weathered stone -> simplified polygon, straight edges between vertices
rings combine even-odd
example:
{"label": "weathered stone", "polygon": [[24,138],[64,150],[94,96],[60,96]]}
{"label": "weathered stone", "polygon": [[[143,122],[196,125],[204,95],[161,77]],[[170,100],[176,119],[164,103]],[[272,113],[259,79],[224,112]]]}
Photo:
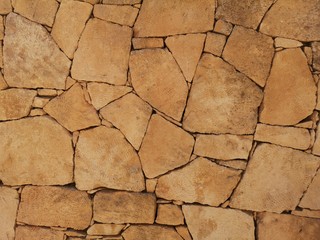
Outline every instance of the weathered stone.
{"label": "weathered stone", "polygon": [[33,101],[32,106],[36,108],[43,108],[50,100],[49,98],[37,97],[35,97]]}
{"label": "weathered stone", "polygon": [[156,199],[153,194],[145,193],[116,192],[106,191],[100,191],[95,194],[93,207],[94,211],[93,219],[96,221],[106,223],[144,223],[153,224],[155,216],[156,208]]}
{"label": "weathered stone", "polygon": [[181,35],[169,37],[165,40],[166,45],[179,65],[187,81],[191,82],[194,76],[196,68],[200,58],[203,48],[204,42],[206,37],[205,34],[188,34],[186,35]]}
{"label": "weathered stone", "polygon": [[233,30],[231,35],[229,38],[223,53],[223,58],[228,62],[234,66],[241,72],[245,74],[249,77],[259,85],[263,87],[268,77],[274,53],[273,43],[273,39],[270,37],[257,32],[251,29],[247,29],[240,26],[236,26]]}
{"label": "weathered stone", "polygon": [[320,123],[318,123],[316,134],[316,138],[312,149],[312,153],[316,155],[320,156],[320,127],[319,125]]}
{"label": "weathered stone", "polygon": [[320,42],[313,42],[312,45],[312,52],[313,60],[312,58],[313,65],[312,65],[314,69],[320,71]]}
{"label": "weathered stone", "polygon": [[101,187],[105,187],[115,189],[134,191],[141,191],[145,189],[144,179],[138,155],[136,153],[131,145],[126,141],[121,133],[116,129],[115,129],[102,126],[81,132],[79,138],[76,149],[75,158],[75,180],[77,188],[83,190],[89,190]]}
{"label": "weathered stone", "polygon": [[146,50],[132,51],[129,64],[131,73],[132,83],[135,90],[140,97],[162,112],[178,121],[180,120],[185,107],[185,103],[187,98],[188,90],[187,84],[177,64],[171,54],[167,50],[159,49],[144,49]]}
{"label": "weathered stone", "polygon": [[237,159],[247,159],[252,146],[253,136],[240,136],[227,134],[225,135],[198,135],[196,138],[196,142],[195,146],[194,153],[199,156],[204,156],[212,158],[224,160]]}
{"label": "weathered stone", "polygon": [[90,226],[91,227],[87,230],[87,234],[92,235],[116,235],[120,234],[121,230],[126,226],[123,224],[103,224],[95,223],[94,225]]}
{"label": "weathered stone", "polygon": [[192,238],[189,232],[187,227],[185,226],[179,226],[175,227],[176,230],[181,237],[185,240],[192,240]]}
{"label": "weathered stone", "polygon": [[320,210],[320,203],[319,199],[320,193],[320,172],[319,170],[313,179],[312,183],[309,186],[306,192],[305,192],[301,201],[299,204],[300,207],[305,208],[316,210]]}
{"label": "weathered stone", "polygon": [[258,213],[257,228],[257,236],[259,240],[267,240],[271,239],[275,240],[294,239],[299,239],[318,240],[320,233],[320,219],[314,219],[294,216],[286,214],[278,214],[263,212],[265,213]]}
{"label": "weathered stone", "polygon": [[268,80],[264,91],[265,93],[259,120],[263,123],[278,125],[293,125],[298,123],[305,118],[312,114],[316,104],[316,93],[317,89],[314,82],[312,75],[307,64],[307,60],[301,49],[297,48],[293,49],[288,49],[276,53]]}
{"label": "weathered stone", "polygon": [[297,0],[293,2],[290,0],[279,0],[273,5],[264,18],[260,27],[260,31],[268,35],[276,36],[303,41],[313,41],[320,40],[320,24],[319,26],[320,18],[319,12],[320,10],[320,0]]}
{"label": "weathered stone", "polygon": [[0,16],[0,40],[3,40],[4,34],[4,17],[2,16]]}
{"label": "weathered stone", "polygon": [[243,160],[230,160],[228,161],[223,160],[219,161],[216,161],[218,164],[224,166],[234,168],[234,169],[245,170],[247,165],[247,161]]}
{"label": "weathered stone", "polygon": [[14,13],[10,13],[6,18],[6,24],[4,42],[4,75],[8,85],[12,87],[31,88],[50,88],[65,89],[65,80],[69,73],[70,61],[60,50],[47,31],[44,27],[28,20]]}
{"label": "weathered stone", "polygon": [[72,181],[73,163],[73,152],[71,138],[70,134],[52,119],[45,117],[34,117],[19,120],[0,123],[0,174],[0,178],[5,185],[21,185],[26,184],[49,185],[61,185],[70,183]]}
{"label": "weathered stone", "polygon": [[157,183],[157,179],[146,179],[146,191],[149,192],[155,192],[155,190]]}
{"label": "weathered stone", "polygon": [[159,178],[156,190],[156,195],[158,197],[170,200],[179,200],[190,203],[197,202],[202,204],[206,204],[214,206],[217,206],[227,200],[240,179],[241,171],[223,167],[203,158],[199,158],[194,160],[189,164],[181,169],[172,172]]}
{"label": "weathered stone", "polygon": [[233,28],[233,25],[230,23],[222,20],[218,20],[215,24],[214,28],[214,32],[220,33],[229,36]]}
{"label": "weathered stone", "polygon": [[44,109],[34,108],[36,109],[31,109],[30,114],[29,112],[29,116],[40,116],[48,114],[44,111],[42,110]]}
{"label": "weathered stone", "polygon": [[135,49],[152,48],[162,48],[164,46],[164,42],[162,38],[133,38],[132,40],[133,48]]}
{"label": "weathered stone", "polygon": [[79,42],[79,47],[75,53],[71,73],[73,78],[79,80],[103,82],[118,85],[124,85],[127,80],[127,75],[129,55],[131,44],[131,40],[132,30],[126,26],[120,26],[116,24],[109,23],[105,21],[94,18],[89,20],[83,32]]}
{"label": "weathered stone", "polygon": [[292,149],[269,144],[262,144],[257,146],[255,152],[250,160],[245,173],[240,183],[231,198],[230,207],[256,211],[265,211],[281,213],[286,210],[294,210],[298,204],[300,199],[310,183],[317,169],[320,165],[320,158],[307,153]]}
{"label": "weathered stone", "polygon": [[88,194],[86,192],[82,192],[72,188],[51,186],[27,186],[23,188],[21,195],[21,200],[18,212],[17,221],[31,225],[46,226],[54,226],[78,229],[86,229],[90,224],[92,214],[91,201]]}
{"label": "weathered stone", "polygon": [[217,239],[240,240],[254,240],[254,224],[253,217],[248,214],[238,210],[218,208],[202,206],[192,205],[184,205],[182,208],[185,216],[187,225],[194,240],[208,240]]}
{"label": "weathered stone", "polygon": [[40,96],[49,97],[53,97],[57,96],[57,90],[51,89],[38,89],[38,95]]}
{"label": "weathered stone", "polygon": [[183,127],[188,130],[193,132],[210,133],[253,134],[257,120],[257,109],[261,102],[262,98],[262,91],[252,81],[242,74],[237,72],[233,67],[222,60],[209,54],[204,54],[199,63],[188,100],[183,122]]}
{"label": "weathered stone", "polygon": [[291,39],[289,39],[278,37],[276,38],[275,39],[275,47],[278,48],[292,48],[301,47],[303,44],[301,42]]}
{"label": "weathered stone", "polygon": [[0,14],[7,14],[11,12],[12,11],[11,0],[1,0],[0,3]]}
{"label": "weathered stone", "polygon": [[29,90],[19,89],[11,88],[13,89],[9,89],[0,91],[0,120],[7,120],[18,119],[28,115],[30,111],[34,97],[37,95],[37,92],[33,90]]}
{"label": "weathered stone", "polygon": [[192,151],[194,143],[194,140],[192,136],[180,128],[166,120],[158,115],[152,115],[148,128],[140,149],[139,154],[141,161],[143,170],[147,178],[153,178],[185,164],[189,161]]}
{"label": "weathered stone", "polygon": [[8,88],[8,86],[6,82],[3,77],[2,73],[0,73],[0,90],[4,90],[4,89]]}
{"label": "weathered stone", "polygon": [[174,229],[175,228],[165,226],[157,225],[132,225],[122,234],[126,240],[134,240],[138,239],[149,240],[154,240],[156,235],[156,240],[183,240],[180,236]]}
{"label": "weathered stone", "polygon": [[315,211],[306,209],[302,209],[300,210],[296,210],[291,212],[291,214],[298,216],[306,217],[315,218],[319,218],[320,220],[320,210]]}
{"label": "weathered stone", "polygon": [[156,223],[160,224],[171,225],[183,225],[184,223],[184,217],[183,215],[180,207],[176,205],[172,204],[159,204],[158,207],[157,214]]}
{"label": "weathered stone", "polygon": [[138,4],[142,1],[140,0],[103,0],[103,4],[109,4],[124,5],[129,5]]}
{"label": "weathered stone", "polygon": [[87,21],[90,16],[92,9],[92,5],[90,4],[77,1],[70,0],[68,1],[63,1],[60,5],[59,10],[57,13],[51,34],[53,38],[65,54],[71,59],[72,59],[75,51],[78,45],[78,41]]}
{"label": "weathered stone", "polygon": [[128,140],[137,151],[140,147],[141,143],[146,131],[150,117],[152,112],[152,108],[146,103],[134,94],[131,93],[111,103],[99,111],[103,118],[104,118],[110,122],[123,133]]}
{"label": "weathered stone", "polygon": [[[209,31],[213,29],[215,6],[215,0],[190,1],[176,0],[156,1],[158,0],[145,0],[143,3],[138,17],[134,27],[134,36],[137,37],[160,36],[174,35],[178,34],[204,32]],[[192,14],[190,14],[190,9],[192,9]]]}
{"label": "weathered stone", "polygon": [[49,228],[45,228],[29,226],[17,226],[15,240],[42,240],[46,239],[55,240],[64,240],[64,232],[60,231],[57,231]]}
{"label": "weathered stone", "polygon": [[217,56],[221,56],[222,52],[226,42],[226,36],[219,34],[209,32],[207,35],[205,44],[204,51],[205,52],[211,53]]}

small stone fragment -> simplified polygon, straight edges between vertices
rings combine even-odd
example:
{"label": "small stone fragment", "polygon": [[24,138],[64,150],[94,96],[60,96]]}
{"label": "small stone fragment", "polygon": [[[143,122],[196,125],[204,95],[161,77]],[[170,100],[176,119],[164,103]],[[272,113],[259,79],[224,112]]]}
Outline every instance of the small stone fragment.
{"label": "small stone fragment", "polygon": [[51,89],[38,89],[38,94],[39,96],[48,97],[53,97],[57,96],[57,90]]}
{"label": "small stone fragment", "polygon": [[185,226],[179,226],[175,227],[176,230],[181,237],[185,240],[192,240],[192,238],[189,232],[187,227]]}
{"label": "small stone fragment", "polygon": [[162,38],[133,38],[132,40],[133,48],[135,49],[152,48],[163,48],[164,46],[164,42]]}
{"label": "small stone fragment", "polygon": [[320,134],[319,136],[320,132],[320,130],[319,123],[317,127],[316,138],[312,149],[312,153],[316,155],[320,156]]}
{"label": "small stone fragment", "polygon": [[155,190],[157,183],[157,179],[146,179],[146,191],[150,193],[155,192]]}
{"label": "small stone fragment", "polygon": [[312,51],[313,61],[312,59],[313,64],[314,65],[312,65],[314,69],[320,71],[320,42],[314,42],[310,45],[312,45]]}
{"label": "small stone fragment", "polygon": [[43,108],[50,100],[49,98],[37,97],[35,97],[33,101],[33,102],[32,106],[36,108]]}
{"label": "small stone fragment", "polygon": [[219,19],[215,24],[214,28],[214,32],[220,33],[226,35],[226,36],[230,35],[231,32],[233,28],[233,25],[232,24],[227,22],[223,20],[221,20]]}
{"label": "small stone fragment", "polygon": [[179,206],[172,204],[159,204],[158,207],[157,214],[156,223],[160,224],[169,225],[183,225],[184,223],[184,216],[183,216],[181,208]]}
{"label": "small stone fragment", "polygon": [[44,109],[34,108],[36,109],[31,109],[29,116],[32,116],[30,117],[35,116],[42,116],[48,114],[44,111],[42,110]]}
{"label": "small stone fragment", "polygon": [[103,4],[109,4],[124,5],[130,5],[137,4],[141,3],[141,0],[103,0]]}
{"label": "small stone fragment", "polygon": [[205,52],[211,53],[217,56],[221,56],[223,49],[225,45],[226,40],[226,36],[219,34],[209,32],[208,34],[207,32],[207,36],[205,44],[204,51]]}
{"label": "small stone fragment", "polygon": [[4,90],[4,89],[8,88],[8,86],[3,77],[2,73],[0,73],[0,90]]}
{"label": "small stone fragment", "polygon": [[156,235],[156,240],[183,240],[180,236],[174,229],[173,227],[170,227],[158,225],[131,225],[127,230],[126,229],[122,235],[124,236],[125,240],[134,240],[141,239],[143,236],[143,240],[154,240]]}
{"label": "small stone fragment", "polygon": [[247,161],[241,160],[231,160],[227,161],[223,160],[221,161],[216,161],[218,164],[226,167],[230,167],[232,168],[241,170],[245,170],[247,165]]}
{"label": "small stone fragment", "polygon": [[[304,48],[303,46],[303,51],[307,59],[308,65],[312,66],[313,59],[313,55],[312,48],[310,47],[305,46]],[[311,68],[310,70],[312,71]]]}
{"label": "small stone fragment", "polygon": [[0,40],[3,40],[4,34],[4,17],[2,16],[0,16]]}
{"label": "small stone fragment", "polygon": [[320,203],[319,199],[320,193],[320,173],[319,169],[317,173],[315,176],[312,181],[307,190],[304,194],[299,205],[300,207],[315,210],[320,210]]}
{"label": "small stone fragment", "polygon": [[302,209],[300,210],[296,210],[291,212],[291,214],[298,216],[306,217],[315,218],[319,218],[320,220],[320,210],[315,211],[306,209]]}
{"label": "small stone fragment", "polygon": [[303,44],[300,42],[296,40],[284,38],[278,37],[276,38],[275,39],[275,47],[278,48],[294,48],[301,47]]}
{"label": "small stone fragment", "polygon": [[64,240],[64,232],[60,231],[57,231],[49,228],[45,228],[29,226],[17,226],[16,229],[16,233],[15,240],[42,240],[46,239],[55,240]]}
{"label": "small stone fragment", "polygon": [[121,230],[126,226],[123,224],[103,224],[95,223],[94,225],[90,226],[91,227],[87,230],[87,234],[92,235],[116,235],[120,234]]}

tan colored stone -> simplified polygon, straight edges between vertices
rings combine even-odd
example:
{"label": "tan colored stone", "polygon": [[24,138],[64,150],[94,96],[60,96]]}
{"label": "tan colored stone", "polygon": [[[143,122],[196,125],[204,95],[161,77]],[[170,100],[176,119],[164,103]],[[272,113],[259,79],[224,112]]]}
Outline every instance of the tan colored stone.
{"label": "tan colored stone", "polygon": [[230,207],[256,211],[265,211],[281,213],[286,210],[294,210],[298,204],[300,199],[310,183],[317,169],[320,165],[320,158],[307,153],[292,149],[269,144],[262,144],[257,146],[253,155],[249,162],[245,173],[240,183],[231,198]]}
{"label": "tan colored stone", "polygon": [[315,210],[320,210],[320,203],[319,199],[320,195],[320,172],[319,170],[313,179],[312,183],[309,186],[306,192],[305,192],[301,201],[299,204],[300,207]]}
{"label": "tan colored stone", "polygon": [[95,223],[94,225],[90,226],[91,227],[87,230],[87,234],[92,235],[116,235],[120,234],[121,230],[126,226],[123,224],[103,224]]}
{"label": "tan colored stone", "polygon": [[152,48],[160,48],[164,47],[164,42],[162,38],[133,38],[132,40],[133,48],[135,49]]}
{"label": "tan colored stone", "polygon": [[241,160],[231,160],[227,161],[223,160],[221,161],[216,161],[218,164],[226,167],[230,167],[232,168],[241,170],[245,170],[247,165],[247,161]]}
{"label": "tan colored stone", "polygon": [[57,90],[51,89],[38,89],[38,94],[39,96],[48,97],[53,97],[57,96]]}
{"label": "tan colored stone", "polygon": [[306,217],[315,218],[319,218],[320,220],[320,210],[315,211],[306,209],[302,209],[300,210],[296,210],[291,212],[291,214],[298,216]]}
{"label": "tan colored stone", "polygon": [[116,192],[108,191],[100,191],[95,194],[93,206],[94,212],[93,219],[96,221],[106,223],[144,223],[153,224],[155,218],[156,206],[156,199],[154,195],[149,193]]}
{"label": "tan colored stone", "polygon": [[37,92],[33,90],[29,90],[10,88],[12,89],[8,89],[0,91],[0,120],[7,120],[18,119],[26,116],[29,114],[32,104],[33,100],[36,96]]}
{"label": "tan colored stone", "polygon": [[312,48],[310,47],[305,46],[304,48],[303,46],[303,51],[307,59],[308,65],[312,66],[313,59],[313,55]]}
{"label": "tan colored stone", "polygon": [[147,178],[153,178],[185,164],[189,161],[192,151],[194,143],[193,136],[184,131],[180,128],[166,120],[158,115],[152,115],[148,128],[140,149],[139,154],[141,161],[143,170]]}
{"label": "tan colored stone", "polygon": [[204,158],[198,158],[186,166],[170,173],[159,178],[156,190],[156,195],[158,197],[170,200],[179,200],[190,203],[197,202],[202,204],[206,204],[214,206],[217,206],[227,200],[240,179],[241,171],[223,167]]}
{"label": "tan colored stone", "polygon": [[199,63],[190,93],[183,121],[183,127],[187,130],[194,132],[205,133],[220,133],[243,134],[253,134],[257,120],[257,109],[261,102],[262,98],[262,91],[252,81],[242,74],[237,72],[233,67],[225,62],[221,59],[210,54],[204,54]]}
{"label": "tan colored stone", "polygon": [[286,214],[277,214],[264,212],[258,214],[257,224],[257,236],[259,240],[270,240],[299,239],[318,240],[320,235],[320,219],[315,219],[300,217],[295,216]]}
{"label": "tan colored stone", "polygon": [[31,109],[30,114],[29,112],[29,116],[41,116],[46,115],[46,112],[43,111],[43,109],[35,108],[36,109]]}
{"label": "tan colored stone", "polygon": [[55,240],[64,240],[64,234],[62,231],[58,231],[48,228],[44,228],[29,226],[17,226],[16,231],[16,235],[15,240],[42,240],[46,239]]}
{"label": "tan colored stone", "polygon": [[303,44],[301,42],[291,39],[284,38],[278,37],[276,38],[275,39],[275,47],[280,48],[278,47],[283,48],[292,48],[301,47]]}
{"label": "tan colored stone", "polygon": [[19,120],[0,123],[0,174],[0,178],[5,185],[22,185],[26,184],[49,185],[62,185],[72,182],[73,174],[73,152],[71,138],[70,134],[64,128],[48,117],[33,117]]}
{"label": "tan colored stone", "polygon": [[6,82],[3,77],[2,73],[0,71],[0,90],[4,90],[4,89],[8,88],[8,86]]}
{"label": "tan colored stone", "polygon": [[209,32],[207,35],[205,44],[204,51],[205,52],[211,53],[217,56],[221,56],[222,52],[226,42],[226,36],[219,34]]}
{"label": "tan colored stone", "polygon": [[316,138],[312,149],[312,153],[316,155],[320,156],[320,127],[319,125],[320,123],[318,123],[316,134]]}
{"label": "tan colored stone", "polygon": [[81,132],[79,138],[76,149],[75,158],[75,179],[76,187],[81,190],[89,190],[101,187],[105,187],[114,189],[134,191],[141,191],[145,189],[144,179],[138,155],[133,148],[125,139],[123,135],[116,129],[115,129],[102,126]]}
{"label": "tan colored stone", "polygon": [[222,20],[218,20],[215,24],[214,28],[214,32],[220,33],[229,36],[233,28],[233,25],[232,24]]}
{"label": "tan colored stone", "polygon": [[313,55],[312,59],[313,65],[312,65],[314,69],[320,71],[320,42],[313,42],[312,45],[312,57]]}
{"label": "tan colored stone", "polygon": [[290,0],[279,0],[273,5],[264,18],[260,27],[260,31],[268,35],[276,36],[303,41],[313,41],[320,40],[320,24],[319,26],[320,18],[319,12],[320,10],[320,0],[297,0],[293,2]]}
{"label": "tan colored stone", "polygon": [[12,11],[11,0],[1,0],[0,3],[0,14],[7,14],[11,12]]}
{"label": "tan colored stone", "polygon": [[148,240],[154,240],[156,236],[156,240],[183,240],[179,235],[174,229],[175,228],[165,226],[157,225],[131,225],[122,235],[124,236],[125,240],[135,240],[139,239]]}
{"label": "tan colored stone", "polygon": [[41,108],[45,106],[50,100],[50,98],[36,97],[35,96],[32,106],[36,108]]}
{"label": "tan colored stone", "polygon": [[288,49],[276,53],[268,80],[264,91],[265,93],[259,120],[263,123],[278,125],[293,125],[298,123],[305,118],[311,115],[316,104],[316,92],[317,90],[313,78],[308,66],[306,58],[301,49],[297,48],[293,49]]}
{"label": "tan colored stone", "polygon": [[176,230],[181,237],[185,240],[192,240],[192,238],[189,232],[187,227],[185,226],[179,226],[175,227]]}
{"label": "tan colored stone", "polygon": [[240,136],[227,134],[225,135],[198,135],[196,138],[196,142],[194,150],[194,154],[200,156],[204,156],[212,158],[224,160],[237,159],[247,159],[252,146],[253,136]]}
{"label": "tan colored stone", "polygon": [[131,40],[132,30],[126,26],[120,26],[116,24],[109,23],[105,21],[94,18],[87,23],[79,42],[79,47],[75,53],[71,73],[73,78],[77,80],[104,82],[117,85],[124,85],[127,80],[127,75],[129,55],[131,44]]}
{"label": "tan colored stone", "polygon": [[64,93],[50,101],[44,108],[47,113],[54,118],[63,126],[72,132],[77,130],[99,125],[100,125],[100,120],[94,107],[86,101],[84,96],[84,92],[80,84],[76,84]]}
{"label": "tan colored stone", "polygon": [[124,5],[129,5],[138,4],[142,1],[140,0],[103,0],[103,4],[109,4]]}
{"label": "tan colored stone", "polygon": [[0,16],[0,40],[3,40],[4,36],[4,17],[2,16]]}
{"label": "tan colored stone", "polygon": [[76,82],[75,80],[70,77],[67,77],[66,82],[66,89],[68,89],[73,86]]}
{"label": "tan colored stone", "polygon": [[7,240],[13,240],[15,235],[15,226],[16,214],[19,202],[19,195],[17,191],[8,187],[1,186],[0,189],[0,210],[1,214],[0,221],[0,239]]}
{"label": "tan colored stone", "polygon": [[185,106],[186,98],[187,100],[188,88],[186,82],[177,64],[169,51],[161,49],[144,49],[146,50],[132,51],[130,59],[130,68],[132,80],[132,84],[135,90],[140,97],[162,112],[176,120],[180,120]]}
{"label": "tan colored stone", "polygon": [[[204,32],[209,31],[213,29],[215,6],[215,0],[190,1],[176,0],[167,0],[163,1],[153,0],[145,0],[143,3],[138,17],[134,27],[134,36],[137,37],[160,36],[174,35],[178,34]],[[189,12],[191,8],[193,12]]]}
{"label": "tan colored stone", "polygon": [[184,223],[184,216],[183,216],[181,208],[179,206],[172,204],[159,204],[158,207],[157,214],[156,223],[160,224],[169,225],[183,225]]}
{"label": "tan colored stone", "polygon": [[179,65],[187,81],[191,82],[194,76],[196,68],[200,58],[202,52],[205,39],[205,34],[189,34],[185,35],[180,35],[169,37],[165,40],[166,45]]}
{"label": "tan colored stone", "polygon": [[146,179],[146,191],[151,193],[154,192],[155,192],[155,190],[157,183],[157,179]]}
{"label": "tan colored stone", "polygon": [[238,210],[218,208],[202,206],[192,205],[184,205],[182,208],[185,216],[187,225],[194,240],[208,240],[217,239],[240,240],[254,240],[254,224],[253,217],[248,214]]}

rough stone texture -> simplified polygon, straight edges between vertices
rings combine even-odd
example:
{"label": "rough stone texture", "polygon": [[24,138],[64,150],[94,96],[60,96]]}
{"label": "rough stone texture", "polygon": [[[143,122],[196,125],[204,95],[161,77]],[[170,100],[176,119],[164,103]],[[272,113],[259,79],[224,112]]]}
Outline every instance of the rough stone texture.
{"label": "rough stone texture", "polygon": [[103,118],[104,118],[110,122],[123,133],[128,140],[137,151],[140,147],[141,143],[146,131],[150,117],[152,112],[152,108],[146,103],[134,94],[131,93],[111,103],[99,111]]}
{"label": "rough stone texture", "polygon": [[164,42],[162,38],[133,38],[132,40],[133,48],[135,49],[152,48],[162,48],[164,46]]}
{"label": "rough stone texture", "polygon": [[51,34],[53,38],[58,45],[71,60],[77,47],[80,36],[91,13],[92,9],[92,5],[90,4],[72,0],[67,1],[62,1],[58,11]]}
{"label": "rough stone texture", "polygon": [[248,214],[241,211],[230,209],[226,209],[202,206],[192,205],[184,205],[183,210],[189,230],[194,240],[208,240],[217,239],[240,240],[254,240],[254,224],[253,217]]}
{"label": "rough stone texture", "polygon": [[315,240],[319,239],[320,231],[320,219],[305,218],[284,214],[278,214],[270,213],[264,212],[266,213],[259,213],[258,216],[257,235],[259,240],[267,240],[271,239],[275,240],[294,239],[302,239]]}
{"label": "rough stone texture", "polygon": [[2,16],[0,16],[0,40],[3,40],[4,36],[4,17]]}
{"label": "rough stone texture", "polygon": [[[6,19],[6,24],[4,42],[4,76],[9,86],[13,87],[30,88],[50,88],[65,89],[65,81],[69,72],[70,62],[66,56],[61,52],[45,28],[18,15],[11,12]],[[42,38],[42,42],[38,40]]]}
{"label": "rough stone texture", "polygon": [[319,12],[320,10],[320,0],[297,0],[293,2],[290,0],[278,0],[272,7],[268,12],[263,20],[262,25],[261,23],[260,31],[268,35],[277,36],[304,41],[313,41],[320,40],[320,24],[319,26],[320,18]]}
{"label": "rough stone texture", "polygon": [[33,102],[32,105],[33,107],[38,108],[43,108],[50,100],[49,98],[37,97],[35,97]]}
{"label": "rough stone texture", "polygon": [[276,53],[271,70],[264,92],[265,93],[259,120],[264,123],[278,125],[293,125],[298,123],[309,115],[311,115],[316,104],[316,93],[317,89],[314,82],[312,75],[307,64],[307,59],[301,50],[297,48],[298,49],[289,49]]}
{"label": "rough stone texture", "polygon": [[211,53],[217,56],[221,56],[222,52],[226,42],[226,36],[219,34],[209,32],[208,34],[207,32],[206,43],[205,42],[204,52],[206,52]]}
{"label": "rough stone texture", "polygon": [[168,227],[159,225],[131,225],[122,235],[124,236],[125,240],[134,240],[138,239],[149,240],[154,240],[156,235],[156,240],[183,240],[177,232],[172,227]]}
{"label": "rough stone texture", "polygon": [[276,47],[283,48],[292,48],[301,47],[303,44],[300,42],[295,40],[289,39],[278,37],[276,38],[275,39],[275,47],[278,48]]}
{"label": "rough stone texture", "polygon": [[95,196],[93,206],[94,212],[93,219],[96,221],[106,223],[143,223],[152,224],[154,221],[156,209],[156,199],[153,194],[145,193],[116,192],[106,191],[99,191]]}
{"label": "rough stone texture", "polygon": [[189,161],[192,151],[194,143],[194,137],[158,115],[153,115],[151,119],[139,153],[141,160],[143,170],[147,178],[153,178],[185,164]]}
{"label": "rough stone texture", "polygon": [[121,230],[126,226],[123,224],[103,224],[95,223],[87,230],[87,234],[92,235],[116,235],[120,234]]}
{"label": "rough stone texture", "polygon": [[185,35],[180,35],[169,37],[165,40],[166,45],[179,65],[187,81],[191,82],[194,76],[196,68],[200,58],[202,52],[205,39],[205,34],[189,34]]}
{"label": "rough stone texture", "polygon": [[86,192],[82,192],[75,189],[66,187],[44,186],[27,186],[23,188],[21,195],[21,200],[18,212],[17,221],[32,225],[67,227],[75,229],[86,229],[90,224],[92,213],[91,202],[89,196]]}
{"label": "rough stone texture", "polygon": [[12,11],[11,0],[3,0],[1,1],[0,2],[0,14],[7,14],[11,12]]}
{"label": "rough stone texture", "polygon": [[1,186],[0,189],[0,210],[1,214],[0,221],[0,239],[5,239],[9,240],[14,239],[15,233],[15,226],[16,214],[19,202],[19,196],[17,191],[13,189],[6,187]]}
{"label": "rough stone texture", "polygon": [[30,111],[34,97],[36,96],[37,92],[33,90],[16,89],[12,88],[13,89],[9,89],[0,91],[0,120],[7,120],[18,119],[28,115]]}
{"label": "rough stone texture", "polygon": [[278,146],[269,144],[261,144],[256,149],[248,165],[245,173],[240,183],[231,198],[230,207],[256,211],[267,211],[280,213],[285,210],[294,210],[298,204],[300,199],[310,183],[317,169],[320,165],[320,158],[314,156],[310,154],[288,148]]}
{"label": "rough stone texture", "polygon": [[175,229],[184,240],[192,240],[192,238],[189,232],[187,227],[185,226],[177,226]]}
{"label": "rough stone texture", "polygon": [[217,206],[226,201],[237,184],[240,179],[241,171],[223,167],[203,158],[199,158],[194,160],[189,164],[181,169],[172,172],[159,178],[156,190],[157,197],[172,200],[179,200],[190,203],[195,202],[208,205]]}
{"label": "rough stone texture", "polygon": [[121,26],[94,18],[89,20],[83,32],[79,42],[78,48],[74,55],[74,59],[71,71],[72,77],[77,80],[104,82],[117,85],[124,85],[127,80],[127,73],[132,31],[128,26]]}
{"label": "rough stone texture", "polygon": [[214,32],[220,33],[229,36],[233,28],[233,25],[232,24],[222,20],[218,20],[215,24],[214,28]]}
{"label": "rough stone texture", "polygon": [[223,160],[219,161],[216,161],[218,164],[224,166],[234,168],[234,169],[245,170],[247,165],[247,161],[245,160],[230,160],[228,161]]}
{"label": "rough stone texture", "polygon": [[204,54],[199,63],[193,83],[184,116],[183,127],[188,130],[193,132],[210,133],[253,134],[257,120],[257,109],[262,99],[262,91],[252,81],[242,74],[237,72],[233,67],[222,60],[209,54]]}
{"label": "rough stone texture", "polygon": [[3,77],[2,73],[0,73],[0,90],[4,90],[4,89],[8,88],[8,86]]}
{"label": "rough stone texture", "polygon": [[316,133],[316,137],[312,150],[312,154],[314,154],[320,156],[320,131],[319,122],[318,124]]}
{"label": "rough stone texture", "polygon": [[103,4],[109,4],[124,5],[130,5],[137,4],[141,3],[141,0],[103,0]]}
{"label": "rough stone texture", "polygon": [[99,125],[100,121],[96,111],[91,104],[89,104],[85,98],[84,92],[80,84],[76,84],[64,93],[50,101],[44,108],[47,113],[54,118],[63,126],[72,132],[77,130]]}
{"label": "rough stone texture", "polygon": [[165,114],[179,121],[184,110],[188,92],[188,88],[184,78],[177,64],[171,54],[167,50],[159,49],[155,49],[151,50],[147,49],[146,50],[132,51],[129,64],[131,73],[132,83],[135,90],[140,97]]}
{"label": "rough stone texture", "polygon": [[300,210],[292,211],[291,214],[298,216],[308,217],[313,218],[319,218],[320,220],[320,211],[316,210],[318,211],[316,211],[305,209],[298,209]]}
{"label": "rough stone texture", "polygon": [[194,150],[194,154],[200,156],[204,156],[212,158],[224,160],[235,159],[247,159],[252,146],[253,136],[240,136],[227,134],[225,135],[198,135],[196,138],[196,142]]}
{"label": "rough stone texture", "polygon": [[75,160],[75,180],[77,189],[88,190],[100,187],[105,187],[115,189],[134,191],[141,191],[145,189],[144,179],[138,155],[117,129],[109,128],[103,126],[80,132],[79,139],[76,147]]}
{"label": "rough stone texture", "polygon": [[314,42],[313,41],[312,46],[313,65],[312,65],[314,69],[320,71],[320,42]]}
{"label": "rough stone texture", "polygon": [[72,181],[73,169],[73,152],[70,134],[53,120],[47,117],[34,117],[19,120],[0,123],[0,178],[3,183],[7,185],[21,185],[25,184],[52,185],[68,184]]}
{"label": "rough stone texture", "polygon": [[215,4],[215,0],[188,1],[178,0],[167,0],[163,1],[151,0],[145,0],[143,3],[138,17],[134,27],[134,36],[137,37],[160,36],[175,35],[177,34],[203,32],[213,30]]}
{"label": "rough stone texture", "polygon": [[37,91],[39,96],[49,97],[53,97],[57,96],[57,90],[51,89],[38,89],[38,91]]}
{"label": "rough stone texture", "polygon": [[29,226],[17,226],[15,240],[42,240],[46,239],[55,240],[64,240],[64,232],[60,231],[58,231],[48,228],[44,228]]}
{"label": "rough stone texture", "polygon": [[308,189],[305,193],[299,204],[300,207],[305,208],[316,210],[320,210],[320,203],[319,199],[320,195],[320,172],[318,169],[318,171],[314,178],[313,179],[312,183],[309,185]]}
{"label": "rough stone texture", "polygon": [[184,217],[183,215],[180,207],[176,205],[170,204],[159,204],[158,207],[157,214],[156,223],[160,224],[171,225],[183,225],[184,223]]}

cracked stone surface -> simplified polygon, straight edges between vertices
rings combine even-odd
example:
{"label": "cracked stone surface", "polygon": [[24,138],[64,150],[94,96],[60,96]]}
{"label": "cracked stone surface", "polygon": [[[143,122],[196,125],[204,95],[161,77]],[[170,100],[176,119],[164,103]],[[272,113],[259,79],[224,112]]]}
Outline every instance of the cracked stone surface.
{"label": "cracked stone surface", "polygon": [[169,239],[176,240],[183,240],[181,236],[173,229],[175,228],[165,226],[157,225],[131,225],[123,234],[126,240],[134,240],[138,238],[142,238],[146,240],[153,240],[156,235],[158,240],[165,240]]}

